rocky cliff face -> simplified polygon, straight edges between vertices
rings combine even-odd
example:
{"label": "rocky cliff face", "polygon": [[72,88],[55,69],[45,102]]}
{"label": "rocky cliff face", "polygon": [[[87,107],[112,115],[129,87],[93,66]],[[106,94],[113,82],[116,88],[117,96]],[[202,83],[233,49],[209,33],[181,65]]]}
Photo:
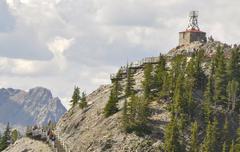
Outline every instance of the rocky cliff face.
{"label": "rocky cliff face", "polygon": [[[170,115],[167,109],[168,99],[160,99],[157,101],[152,101],[149,107],[151,112],[150,121],[148,125],[151,129],[151,133],[143,136],[138,136],[134,133],[130,134],[125,134],[122,130],[121,122],[122,110],[124,99],[119,101],[119,105],[120,111],[108,118],[103,117],[103,110],[108,100],[110,94],[111,86],[104,86],[89,95],[87,100],[89,105],[86,109],[82,110],[78,107],[76,107],[67,112],[60,120],[57,125],[56,132],[60,139],[65,143],[66,147],[72,151],[85,152],[91,151],[98,152],[130,152],[134,151],[141,152],[149,151],[147,152],[159,151],[163,144],[164,129],[166,125],[170,120]],[[173,49],[166,55],[170,59],[179,54],[185,55],[190,57],[194,51],[204,50],[206,58],[211,58],[213,54],[215,54],[218,46],[223,47],[225,55],[228,56],[232,47],[238,47],[236,46],[232,46],[219,42],[214,41],[204,44],[198,42],[183,46],[180,46]],[[142,67],[135,69],[134,77],[136,84],[134,88],[140,95],[143,91],[141,85],[144,75]],[[119,83],[124,87],[126,83],[126,78]],[[168,60],[168,65],[172,64]]]}
{"label": "rocky cliff face", "polygon": [[[119,112],[108,118],[105,118],[103,114],[103,110],[108,100],[110,94],[111,86],[107,85],[100,88],[88,96],[87,100],[89,105],[86,109],[82,110],[78,106],[73,109],[64,114],[57,124],[56,133],[65,144],[68,149],[75,152],[86,152],[90,151],[101,152],[111,152],[115,151],[119,152],[142,151],[142,152],[149,151],[159,151],[159,147],[162,143],[163,133],[163,129],[166,123],[168,122],[169,114],[165,108],[166,104],[153,101],[150,106],[152,113],[153,113],[150,119],[151,120],[149,126],[151,126],[152,133],[146,136],[138,136],[134,133],[130,134],[123,133],[121,122],[122,113],[121,109]],[[136,89],[140,88],[143,72],[142,70],[138,70],[134,76],[136,80]],[[122,108],[123,106],[124,100],[119,101],[119,107]]]}
{"label": "rocky cliff face", "polygon": [[5,126],[7,122],[9,122],[11,126],[18,128],[23,131],[23,128],[27,126],[27,125],[42,124],[46,124],[50,120],[56,123],[59,119],[66,111],[65,107],[61,104],[61,102],[59,98],[53,98],[52,95],[51,91],[45,88],[40,87],[36,87],[36,88],[31,89],[27,92],[22,90],[14,89],[8,88],[10,89],[0,89],[0,127],[2,130]]}
{"label": "rocky cliff face", "polygon": [[52,149],[47,144],[40,141],[33,140],[29,138],[24,138],[20,139],[3,151],[4,152],[52,152]]}

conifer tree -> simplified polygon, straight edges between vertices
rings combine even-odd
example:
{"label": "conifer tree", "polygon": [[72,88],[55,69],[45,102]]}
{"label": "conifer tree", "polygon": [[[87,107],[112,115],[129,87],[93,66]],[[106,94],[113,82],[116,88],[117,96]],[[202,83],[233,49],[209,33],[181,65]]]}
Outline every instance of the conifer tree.
{"label": "conifer tree", "polygon": [[73,107],[78,104],[78,103],[81,99],[80,93],[80,89],[77,87],[75,87],[74,90],[72,97],[72,100],[70,102],[72,107]]}
{"label": "conifer tree", "polygon": [[154,84],[153,84],[155,89],[157,90],[156,92],[156,96],[159,96],[161,91],[163,88],[164,83],[167,72],[166,65],[166,60],[164,56],[160,54],[159,59],[159,61],[156,67],[154,78]]}
{"label": "conifer tree", "polygon": [[233,48],[231,51],[231,55],[229,61],[227,72],[228,76],[228,80],[230,81],[232,80],[236,80],[239,84],[240,82],[240,77],[239,79],[240,73],[240,55],[239,48]]}
{"label": "conifer tree", "polygon": [[133,76],[133,72],[132,69],[131,69],[127,67],[127,82],[125,91],[125,95],[126,97],[130,97],[131,95],[135,93],[134,90],[135,81]]}
{"label": "conifer tree", "polygon": [[184,73],[186,68],[186,57],[185,57],[182,55],[177,55],[177,56],[173,58],[171,64],[171,68],[170,72],[169,77],[171,83],[169,84],[170,86],[170,90],[172,91],[169,91],[173,93],[176,86],[177,80],[180,74]]}
{"label": "conifer tree", "polygon": [[19,131],[18,133],[17,129],[14,129],[11,134],[11,138],[14,144],[15,140],[16,142],[19,137]]}
{"label": "conifer tree", "polygon": [[227,152],[226,142],[224,142],[222,148],[222,152]]}
{"label": "conifer tree", "polygon": [[218,123],[216,118],[215,118],[213,123],[212,124],[209,120],[208,125],[206,131],[205,137],[202,145],[202,152],[214,152],[216,151],[217,143],[217,127]]}
{"label": "conifer tree", "polygon": [[82,95],[80,100],[79,105],[81,109],[85,108],[87,105],[86,97],[86,93],[84,92],[82,92]]}
{"label": "conifer tree", "polygon": [[232,81],[229,81],[227,86],[228,102],[228,110],[234,111],[236,107],[237,100],[237,96],[239,83],[235,80],[230,80]]}
{"label": "conifer tree", "polygon": [[237,138],[236,139],[234,149],[235,147],[235,152],[240,152],[240,128],[238,128],[237,131]]}
{"label": "conifer tree", "polygon": [[171,121],[167,126],[165,131],[164,142],[164,151],[167,152],[183,152],[184,150],[182,145],[181,144],[180,139],[180,135],[177,122],[176,118],[173,117]]}
{"label": "conifer tree", "polygon": [[123,108],[122,123],[123,129],[127,132],[128,132],[129,122],[128,109],[127,100],[125,100],[124,103]]}
{"label": "conifer tree", "polygon": [[129,102],[125,101],[123,109],[123,125],[125,129],[126,132],[135,132],[138,134],[146,133],[150,131],[148,129],[147,126],[148,118],[147,118],[149,114],[148,111],[148,102],[143,98],[145,97],[141,97],[134,95],[133,94],[130,98]]}
{"label": "conifer tree", "polygon": [[182,82],[183,82],[184,76],[183,78],[183,74],[179,74],[176,84],[175,90],[174,91],[173,104],[174,110],[172,112],[178,116],[178,115],[186,113],[187,105],[185,97],[185,94]]}
{"label": "conifer tree", "polygon": [[7,148],[10,144],[11,136],[10,124],[8,123],[5,130],[1,139],[0,146],[0,151],[2,151]]}
{"label": "conifer tree", "polygon": [[214,81],[213,77],[214,71],[214,62],[212,62],[211,65],[210,72],[208,78],[207,84],[204,94],[203,106],[202,109],[203,107],[203,112],[205,123],[206,124],[207,124],[210,118],[211,114],[211,106],[214,102],[213,98],[214,94],[213,89],[214,91],[214,87],[213,85]]}
{"label": "conifer tree", "polygon": [[196,81],[195,74],[196,73],[195,70],[194,65],[195,67],[195,63],[193,58],[192,57],[188,63],[186,71],[185,86],[186,94],[187,98],[186,96],[188,106],[187,110],[190,117],[192,117],[195,107],[195,104],[193,100],[193,93]]}
{"label": "conifer tree", "polygon": [[[121,93],[122,89],[121,87],[118,79],[114,80],[113,83],[113,87],[112,85],[110,96],[108,102],[105,107],[104,109],[104,113],[105,117],[108,117],[116,113],[116,111],[117,113],[119,109],[118,108],[118,104],[117,106],[119,99],[119,97]],[[117,78],[119,77],[120,72],[117,73]]]}
{"label": "conifer tree", "polygon": [[195,74],[194,72],[195,82],[195,87],[203,92],[207,78],[205,74],[201,64],[202,64],[204,56],[204,52],[205,51],[201,50],[197,52],[196,53],[196,54],[194,58],[194,66]]}
{"label": "conifer tree", "polygon": [[192,123],[191,134],[190,149],[190,152],[198,152],[199,151],[198,140],[198,123],[195,121],[196,122]]}
{"label": "conifer tree", "polygon": [[226,117],[223,128],[222,135],[223,148],[222,149],[226,151],[228,151],[230,143],[229,130],[228,124],[229,126],[228,121],[227,117]]}
{"label": "conifer tree", "polygon": [[118,113],[118,106],[117,108],[118,98],[116,94],[116,91],[113,89],[112,88],[109,99],[104,109],[104,113],[105,117],[108,117],[116,113],[117,111]]}
{"label": "conifer tree", "polygon": [[214,90],[214,99],[217,104],[226,104],[227,97],[226,96],[227,78],[226,71],[226,67],[224,53],[222,48],[220,47],[218,47],[217,52],[215,58],[215,66],[216,66],[214,78],[215,79]]}
{"label": "conifer tree", "polygon": [[240,149],[237,149],[234,144],[234,142],[233,140],[230,146],[229,152],[239,152],[240,150]]}
{"label": "conifer tree", "polygon": [[144,97],[147,101],[148,100],[151,98],[151,90],[153,86],[152,83],[153,83],[152,80],[153,80],[152,73],[153,68],[151,64],[146,64],[144,68],[144,81],[142,83],[143,88],[144,92]]}

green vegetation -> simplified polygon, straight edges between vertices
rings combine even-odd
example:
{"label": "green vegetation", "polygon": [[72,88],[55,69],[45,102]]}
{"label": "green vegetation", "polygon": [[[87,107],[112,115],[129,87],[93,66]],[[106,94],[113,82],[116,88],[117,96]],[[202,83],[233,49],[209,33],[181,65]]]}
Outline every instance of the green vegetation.
{"label": "green vegetation", "polygon": [[[2,151],[8,147],[13,141],[15,142],[17,138],[12,138],[11,134],[12,136],[12,134],[10,126],[10,124],[8,123],[2,136],[0,139],[0,151]],[[13,133],[14,135],[14,132]]]}
{"label": "green vegetation", "polygon": [[[218,151],[227,152],[240,152],[240,127],[238,123],[240,111],[240,91],[239,87],[240,83],[240,48],[231,48],[231,55],[226,56],[223,47],[218,47],[216,53],[210,57],[206,57],[203,50],[195,51],[191,56],[177,55],[171,58],[160,55],[158,64],[144,64],[143,71],[144,75],[142,83],[142,90],[134,90],[135,81],[133,76],[136,69],[127,68],[126,79],[114,81],[109,101],[105,108],[105,116],[110,116],[120,110],[118,106],[119,99],[124,102],[122,108],[122,125],[125,132],[128,133],[134,132],[140,135],[150,133],[149,120],[151,113],[149,106],[153,101],[167,102],[167,109],[171,115],[171,120],[166,126],[164,134],[164,145],[160,148],[166,152],[214,152]],[[125,86],[124,93],[120,88],[121,85]],[[118,98],[123,94],[122,98]]]}
{"label": "green vegetation", "polygon": [[84,92],[83,91],[81,95],[79,87],[75,87],[74,90],[71,101],[70,100],[71,106],[72,108],[76,106],[76,105],[80,105],[78,106],[82,109],[86,107],[87,105],[86,97],[86,93]]}

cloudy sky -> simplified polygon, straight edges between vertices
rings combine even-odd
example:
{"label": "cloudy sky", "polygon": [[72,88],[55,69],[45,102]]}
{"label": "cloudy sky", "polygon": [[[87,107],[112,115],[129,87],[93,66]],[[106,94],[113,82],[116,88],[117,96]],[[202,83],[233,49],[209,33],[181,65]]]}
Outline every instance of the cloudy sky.
{"label": "cloudy sky", "polygon": [[199,20],[201,30],[205,31],[216,39],[231,44],[240,42],[240,29],[239,31],[240,20],[239,16],[240,12],[239,8],[240,4],[240,0],[202,0],[200,1],[182,0],[76,0],[0,0],[0,87],[11,87],[27,90],[36,86],[43,86],[52,90],[54,96],[59,96],[66,106],[68,103],[68,99],[71,95],[74,85],[78,86],[89,93],[100,85],[109,83],[109,74],[117,71],[120,66],[126,64],[127,61],[134,61],[149,56],[157,56],[160,52],[165,53],[171,48],[175,47],[178,42],[178,32],[186,29],[188,18],[187,18],[189,10],[196,10],[200,11],[200,16]]}

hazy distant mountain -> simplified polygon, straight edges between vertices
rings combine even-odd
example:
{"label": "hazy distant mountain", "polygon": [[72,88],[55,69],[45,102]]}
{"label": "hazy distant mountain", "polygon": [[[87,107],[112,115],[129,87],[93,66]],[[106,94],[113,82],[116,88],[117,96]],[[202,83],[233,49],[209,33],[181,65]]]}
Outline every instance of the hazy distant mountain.
{"label": "hazy distant mountain", "polygon": [[19,128],[23,128],[24,126],[38,124],[44,124],[48,123],[49,120],[56,122],[57,122],[62,115],[66,112],[66,109],[62,104],[59,98],[53,98],[52,95],[51,91],[45,88],[40,87],[36,87],[36,88],[31,89],[27,92],[22,90],[9,88],[10,89],[3,89],[5,88],[0,89],[0,129],[2,130],[6,123],[8,122],[13,126]]}

